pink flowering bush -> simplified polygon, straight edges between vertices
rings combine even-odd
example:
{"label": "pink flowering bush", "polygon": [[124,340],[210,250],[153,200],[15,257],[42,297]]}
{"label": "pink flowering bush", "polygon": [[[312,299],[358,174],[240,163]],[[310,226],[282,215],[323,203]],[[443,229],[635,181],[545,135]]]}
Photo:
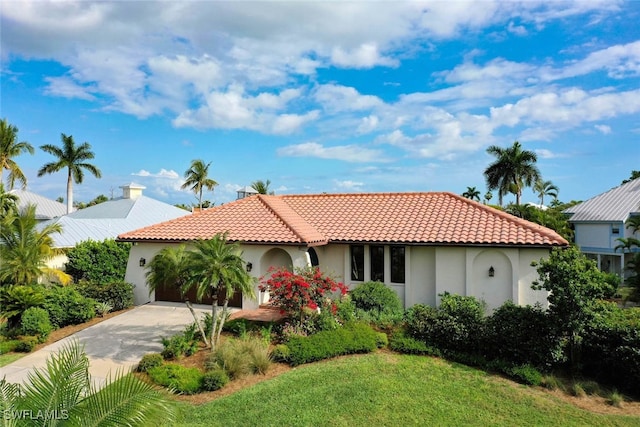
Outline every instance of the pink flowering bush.
{"label": "pink flowering bush", "polygon": [[347,293],[348,289],[343,283],[337,282],[323,274],[318,267],[301,270],[295,273],[283,268],[270,270],[271,275],[267,278],[263,278],[259,287],[260,291],[268,291],[270,295],[270,303],[281,310],[281,312],[300,324],[304,324],[305,316],[312,313],[329,312],[334,316],[337,311],[336,300]]}

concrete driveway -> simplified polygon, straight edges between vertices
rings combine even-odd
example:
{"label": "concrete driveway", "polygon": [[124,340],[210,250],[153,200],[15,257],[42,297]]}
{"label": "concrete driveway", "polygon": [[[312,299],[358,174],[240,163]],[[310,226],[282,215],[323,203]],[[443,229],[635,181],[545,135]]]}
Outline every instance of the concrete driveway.
{"label": "concrete driveway", "polygon": [[[114,374],[119,369],[129,370],[135,367],[144,354],[162,351],[161,338],[170,336],[182,331],[189,324],[193,322],[193,317],[184,304],[174,303],[156,302],[141,306],[92,326],[30,354],[0,369],[0,378],[5,377],[10,383],[21,383],[26,380],[28,372],[35,367],[45,367],[47,358],[65,345],[77,339],[83,345],[90,362],[89,372],[95,385],[101,386],[110,373]],[[210,312],[211,306],[193,305],[199,316],[203,313]]]}

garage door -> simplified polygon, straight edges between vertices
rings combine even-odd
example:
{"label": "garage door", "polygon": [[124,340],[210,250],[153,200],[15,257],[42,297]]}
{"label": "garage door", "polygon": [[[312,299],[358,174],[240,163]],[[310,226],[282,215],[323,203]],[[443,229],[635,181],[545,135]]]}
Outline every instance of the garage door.
{"label": "garage door", "polygon": [[[155,298],[156,301],[183,302],[188,299],[191,303],[206,304],[211,304],[213,300],[209,297],[205,297],[202,301],[196,301],[196,291],[193,287],[183,298],[180,294],[179,288],[169,286],[156,289]],[[242,293],[236,292],[229,301],[228,305],[229,307],[242,308]],[[224,296],[222,292],[219,292],[218,297],[218,301],[219,305],[222,305]]]}

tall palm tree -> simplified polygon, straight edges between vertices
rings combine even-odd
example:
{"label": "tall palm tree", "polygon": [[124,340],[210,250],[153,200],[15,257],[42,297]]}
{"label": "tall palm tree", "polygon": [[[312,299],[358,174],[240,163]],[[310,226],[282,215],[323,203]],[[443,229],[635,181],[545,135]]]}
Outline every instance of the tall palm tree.
{"label": "tall palm tree", "polygon": [[84,170],[87,170],[97,178],[101,178],[101,171],[95,166],[85,161],[95,158],[94,154],[91,150],[91,145],[85,142],[78,146],[76,146],[72,136],[68,136],[62,133],[61,138],[63,145],[61,148],[50,144],[47,144],[40,147],[42,150],[57,157],[56,161],[45,164],[38,172],[38,177],[48,174],[56,173],[66,167],[68,172],[67,183],[67,213],[71,213],[73,206],[73,191],[72,187],[73,183],[82,184],[84,177]]}
{"label": "tall palm tree", "polygon": [[201,210],[203,205],[202,200],[203,189],[206,189],[213,192],[214,187],[218,185],[216,181],[208,177],[209,168],[212,162],[205,164],[203,160],[199,159],[196,159],[191,162],[190,168],[185,171],[184,175],[185,181],[181,188],[185,189],[189,188],[195,193],[198,198],[199,203],[199,207]]}
{"label": "tall palm tree", "polygon": [[0,379],[0,408],[7,414],[47,414],[51,419],[42,418],[39,422],[34,419],[29,423],[18,423],[16,419],[4,419],[3,425],[43,425],[50,426],[59,425],[106,426],[125,425],[130,426],[171,425],[175,417],[175,409],[168,399],[151,385],[140,380],[131,374],[120,371],[107,379],[106,383],[100,390],[95,386],[88,371],[89,362],[84,350],[77,340],[48,357],[45,368],[33,370],[25,383],[20,385],[8,383],[5,379]]}
{"label": "tall palm tree", "polygon": [[475,188],[477,187],[467,187],[467,190],[463,193],[462,194],[463,197],[473,200],[478,201],[480,201],[480,191]]}
{"label": "tall palm tree", "polygon": [[251,187],[259,193],[257,194],[265,194],[263,195],[269,194],[273,195],[275,193],[272,191],[270,191],[269,187],[271,183],[271,181],[267,179],[266,181],[259,180],[255,181],[251,184]]}
{"label": "tall palm tree", "polygon": [[21,213],[11,212],[1,220],[0,225],[0,276],[0,282],[10,282],[14,284],[31,284],[36,282],[42,275],[49,275],[64,284],[71,282],[71,277],[62,271],[48,267],[46,262],[53,257],[56,253],[52,246],[52,234],[61,232],[60,224],[51,223],[39,230],[35,214],[35,205],[29,205]]}
{"label": "tall palm tree", "polygon": [[488,192],[484,195],[485,204],[488,204],[492,198],[493,196],[491,192],[490,191],[486,191]]}
{"label": "tall palm tree", "polygon": [[13,158],[25,152],[34,154],[34,148],[27,141],[17,142],[17,138],[18,128],[8,123],[7,119],[3,119],[0,123],[0,183],[4,183],[3,178],[3,174],[5,169],[9,172],[8,179],[8,190],[13,190],[16,181],[21,182],[23,189],[27,184],[27,179],[22,171]]}
{"label": "tall palm tree", "polygon": [[530,186],[540,178],[540,173],[535,164],[538,158],[534,152],[527,150],[523,150],[520,143],[517,140],[511,147],[503,148],[496,146],[489,146],[486,152],[496,157],[496,160],[488,166],[484,173],[489,190],[498,189],[499,203],[502,207],[503,201],[503,196],[508,193],[512,193],[516,195],[516,204],[520,204],[522,191],[525,186]]}
{"label": "tall palm tree", "polygon": [[544,205],[544,196],[547,195],[557,199],[559,188],[555,185],[549,180],[545,181],[539,178],[534,184],[533,188],[534,192],[538,195],[540,201],[540,205]]}
{"label": "tall palm tree", "polygon": [[212,298],[212,316],[213,322],[210,340],[212,350],[214,350],[225,320],[224,314],[218,322],[219,307],[218,302],[218,293],[221,289],[225,292],[223,306],[226,310],[228,300],[236,290],[244,292],[243,297],[254,298],[253,279],[247,272],[237,244],[228,243],[226,234],[219,233],[209,240],[198,240],[193,243],[194,248],[188,253],[190,273],[187,282],[183,288],[184,294],[195,285],[197,298],[199,300],[206,296]]}

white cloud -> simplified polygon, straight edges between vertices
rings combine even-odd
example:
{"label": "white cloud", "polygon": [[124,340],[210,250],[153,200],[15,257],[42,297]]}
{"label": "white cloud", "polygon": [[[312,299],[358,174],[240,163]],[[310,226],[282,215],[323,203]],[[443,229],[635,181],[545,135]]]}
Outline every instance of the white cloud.
{"label": "white cloud", "polygon": [[95,100],[95,96],[90,93],[89,88],[79,85],[73,80],[67,76],[60,77],[46,77],[44,80],[48,82],[48,86],[45,90],[46,94],[54,96],[61,96],[67,98],[74,98],[87,100],[91,101]]}
{"label": "white cloud", "polygon": [[364,183],[350,180],[334,180],[334,183],[337,188],[342,191],[361,191],[364,186]]}
{"label": "white cloud", "polygon": [[132,173],[132,175],[142,177],[162,178],[171,179],[180,179],[180,175],[174,170],[169,170],[162,168],[158,173],[152,173],[142,168],[140,171]]}
{"label": "white cloud", "polygon": [[594,125],[594,128],[604,135],[607,135],[611,133],[612,131],[611,127],[607,125]]}
{"label": "white cloud", "polygon": [[371,68],[379,65],[384,66],[395,67],[399,65],[398,60],[381,55],[376,45],[372,43],[365,43],[354,49],[347,51],[340,47],[334,47],[331,57],[332,63],[338,66],[346,68]]}
{"label": "white cloud", "polygon": [[300,144],[287,146],[277,149],[277,155],[285,157],[312,157],[326,159],[340,160],[348,162],[384,162],[388,160],[382,150],[364,148],[364,147],[356,145],[351,145],[327,147],[314,142],[309,142]]}
{"label": "white cloud", "polygon": [[547,149],[535,149],[534,151],[539,158],[544,159],[550,159],[566,157],[566,155],[553,152]]}

